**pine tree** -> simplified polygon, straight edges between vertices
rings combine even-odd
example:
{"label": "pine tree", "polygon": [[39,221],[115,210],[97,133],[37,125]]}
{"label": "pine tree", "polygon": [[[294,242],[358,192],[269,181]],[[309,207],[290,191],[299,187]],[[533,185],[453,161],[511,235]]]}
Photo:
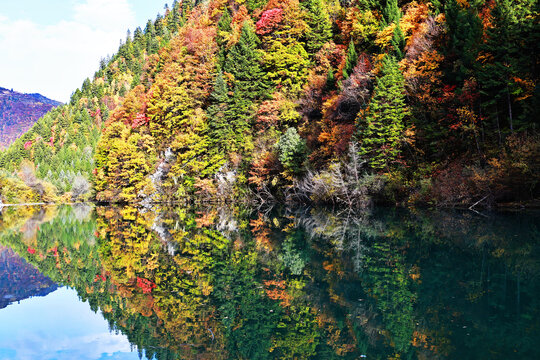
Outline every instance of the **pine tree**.
{"label": "pine tree", "polygon": [[327,74],[326,87],[329,91],[335,90],[336,86],[336,79],[334,74],[334,70],[331,68],[330,67]]}
{"label": "pine tree", "polygon": [[239,40],[230,50],[224,65],[224,71],[234,76],[234,92],[248,100],[253,100],[262,96],[267,88],[266,84],[262,81],[264,73],[260,63],[261,55],[257,49],[259,41],[252,26],[246,22],[241,29],[241,34]]}
{"label": "pine tree", "polygon": [[382,22],[383,27],[385,27],[393,23],[398,23],[400,19],[402,14],[397,2],[397,0],[387,0],[385,8],[383,10],[383,20],[382,18],[383,24]]}
{"label": "pine tree", "polygon": [[368,109],[365,119],[359,119],[357,126],[357,136],[360,143],[359,154],[367,158],[371,167],[375,169],[384,169],[397,159],[400,153],[400,145],[404,128],[404,118],[409,114],[405,103],[404,78],[398,67],[397,58],[387,55],[383,58],[382,74],[378,79]]}
{"label": "pine tree", "polygon": [[225,8],[218,22],[217,27],[216,42],[219,47],[217,58],[217,65],[218,71],[222,69],[225,62],[226,57],[227,53],[226,39],[226,35],[231,32],[232,28],[231,25],[232,19],[230,15],[229,10]]}
{"label": "pine tree", "polygon": [[169,32],[173,34],[177,32],[182,23],[181,14],[182,11],[180,3],[176,0],[173,3],[171,11],[168,17],[167,25]]}
{"label": "pine tree", "polygon": [[307,23],[310,28],[306,35],[307,39],[307,50],[312,54],[313,54],[320,50],[324,44],[332,39],[332,25],[328,14],[322,0],[308,0],[306,5],[308,12]]}
{"label": "pine tree", "polygon": [[343,72],[343,79],[347,79],[352,72],[358,60],[358,55],[356,51],[355,46],[352,40],[351,40],[348,48],[345,66],[344,65]]}
{"label": "pine tree", "polygon": [[508,118],[508,126],[512,132],[522,124],[515,124],[514,94],[518,95],[521,90],[514,80],[526,77],[527,72],[533,72],[534,57],[538,55],[531,49],[526,49],[523,39],[531,36],[525,24],[528,10],[508,0],[497,0],[491,14],[491,25],[486,31],[486,41],[480,46],[482,63],[477,74],[482,93],[486,98],[484,105],[488,107],[494,107],[493,112],[496,118]]}
{"label": "pine tree", "polygon": [[403,58],[404,55],[403,50],[405,47],[405,38],[400,26],[399,21],[396,25],[391,42],[392,48],[394,54],[399,60]]}
{"label": "pine tree", "polygon": [[225,81],[224,81],[222,73],[218,73],[212,94],[210,96],[211,104],[207,109],[208,123],[209,121],[208,134],[212,145],[211,149],[216,152],[220,152],[225,149],[231,146],[230,142],[231,138],[232,129],[229,123],[228,114],[228,110],[230,103],[230,99],[228,87]]}
{"label": "pine tree", "polygon": [[247,150],[251,147],[251,140],[249,136],[250,125],[252,124],[254,115],[254,102],[263,98],[268,87],[264,80],[264,74],[260,62],[261,56],[257,48],[259,41],[252,26],[246,22],[242,27],[240,37],[238,41],[230,50],[226,58],[224,65],[224,71],[232,75],[234,79],[233,86],[233,93],[230,106],[225,113],[234,132],[234,144],[240,144],[244,143],[244,149]]}
{"label": "pine tree", "polygon": [[445,3],[445,13],[446,25],[448,29],[448,41],[444,50],[447,61],[452,62],[453,66],[448,69],[447,77],[454,83],[461,84],[471,72],[475,65],[478,52],[478,46],[481,40],[482,30],[482,24],[476,12],[470,8],[464,8],[455,0],[450,0]]}
{"label": "pine tree", "polygon": [[383,18],[381,22],[381,25],[383,28],[392,24],[395,24],[395,26],[391,42],[393,53],[398,59],[403,59],[403,50],[405,46],[405,40],[404,35],[401,29],[399,22],[402,16],[402,13],[398,5],[397,0],[387,0],[386,5],[383,11]]}

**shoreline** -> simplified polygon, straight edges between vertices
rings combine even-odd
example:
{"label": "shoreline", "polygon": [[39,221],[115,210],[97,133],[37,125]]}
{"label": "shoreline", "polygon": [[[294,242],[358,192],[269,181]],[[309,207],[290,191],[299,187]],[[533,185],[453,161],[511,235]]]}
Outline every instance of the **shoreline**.
{"label": "shoreline", "polygon": [[[525,203],[519,203],[513,202],[496,204],[492,207],[488,208],[482,207],[477,207],[479,208],[464,205],[460,206],[437,206],[415,205],[408,206],[403,204],[396,204],[392,205],[386,204],[376,204],[372,207],[412,208],[427,209],[442,209],[469,210],[474,212],[485,211],[508,210],[535,210],[540,209],[540,200],[535,200]],[[88,204],[92,204],[98,206],[132,206],[139,207],[144,205],[137,203],[105,203],[97,201],[87,201],[83,202],[75,202],[61,203],[51,202],[47,203],[43,202],[31,203],[4,203],[0,202],[0,213],[3,208],[12,207],[35,206],[58,206],[65,205]],[[307,206],[314,207],[321,206],[323,207],[328,205],[322,204],[315,205],[313,204],[296,204],[295,205]],[[162,203],[154,203],[151,205],[164,206],[170,206],[173,204],[166,202]],[[283,203],[276,203],[276,205],[287,205]],[[207,204],[216,205],[218,204],[209,202]]]}

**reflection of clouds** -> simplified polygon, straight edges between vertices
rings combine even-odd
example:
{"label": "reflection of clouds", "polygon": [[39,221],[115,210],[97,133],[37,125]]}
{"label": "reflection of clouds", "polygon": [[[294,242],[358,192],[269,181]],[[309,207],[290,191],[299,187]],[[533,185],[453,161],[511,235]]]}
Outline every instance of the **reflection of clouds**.
{"label": "reflection of clouds", "polygon": [[[33,334],[27,337],[18,339],[11,343],[11,347],[16,348],[16,358],[21,360],[50,359],[66,360],[79,359],[101,359],[106,356],[110,358],[133,359],[138,359],[137,353],[132,353],[130,344],[126,337],[122,335],[112,334],[108,333],[92,334],[82,336],[59,339],[52,334]],[[118,354],[120,353],[129,353],[127,354]]]}
{"label": "reflection of clouds", "polygon": [[[38,333],[25,334],[25,336],[17,339],[11,339],[9,347],[15,349],[16,355],[14,358],[22,360],[49,359],[67,360],[78,359],[101,359],[106,357],[116,359],[138,359],[138,354],[135,352],[131,352],[131,346],[125,335],[113,334],[106,332],[105,333],[82,335],[84,336],[65,338],[58,338],[52,333],[48,334]],[[0,355],[0,360],[9,359],[3,357]],[[0,353],[4,353],[4,349],[0,349]]]}
{"label": "reflection of clouds", "polygon": [[74,290],[66,288],[62,288],[42,298],[30,298],[8,307],[0,311],[0,360],[8,359],[27,360],[41,359],[45,360],[50,359],[66,360],[71,359],[91,360],[106,359],[138,359],[138,352],[131,352],[132,348],[126,336],[109,332],[109,325],[99,312],[94,314],[87,302],[81,302]]}

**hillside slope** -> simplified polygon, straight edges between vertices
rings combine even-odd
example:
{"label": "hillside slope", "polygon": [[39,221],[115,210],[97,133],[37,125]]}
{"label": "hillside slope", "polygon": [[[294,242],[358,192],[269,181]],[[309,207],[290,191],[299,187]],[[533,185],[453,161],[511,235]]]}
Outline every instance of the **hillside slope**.
{"label": "hillside slope", "polygon": [[17,138],[29,130],[38,119],[54,107],[61,105],[61,103],[47,98],[39,94],[24,94],[0,87],[0,149],[6,148]]}
{"label": "hillside slope", "polygon": [[[428,203],[449,206],[532,200],[540,195],[540,159],[538,71],[538,4],[533,1],[387,1],[283,0],[213,1],[173,3],[171,9],[128,37],[112,60],[102,64],[94,79],[75,92],[70,104],[54,113],[48,127],[32,131],[0,157],[0,164],[14,173],[25,158],[35,163],[38,176],[51,182],[63,192],[71,192],[77,173],[93,183],[96,200],[107,202],[221,201],[255,199],[260,201],[279,200],[365,206],[374,200],[395,203]],[[77,140],[81,121],[97,134]],[[58,160],[40,160],[40,152],[51,152]],[[80,158],[86,159],[83,166],[76,165]]]}

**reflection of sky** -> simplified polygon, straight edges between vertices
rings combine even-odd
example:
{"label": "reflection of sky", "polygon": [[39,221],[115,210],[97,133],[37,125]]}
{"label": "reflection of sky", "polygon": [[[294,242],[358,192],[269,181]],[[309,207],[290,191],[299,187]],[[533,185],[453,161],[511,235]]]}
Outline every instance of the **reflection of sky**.
{"label": "reflection of sky", "polygon": [[79,300],[76,291],[65,288],[61,288],[45,297],[28,298],[17,304],[12,304],[0,311],[0,360],[25,360],[44,359],[66,360],[77,359],[83,360],[106,359],[138,359],[137,351],[131,352],[130,343],[124,335],[110,333],[107,321],[99,314],[92,312],[88,303]]}

